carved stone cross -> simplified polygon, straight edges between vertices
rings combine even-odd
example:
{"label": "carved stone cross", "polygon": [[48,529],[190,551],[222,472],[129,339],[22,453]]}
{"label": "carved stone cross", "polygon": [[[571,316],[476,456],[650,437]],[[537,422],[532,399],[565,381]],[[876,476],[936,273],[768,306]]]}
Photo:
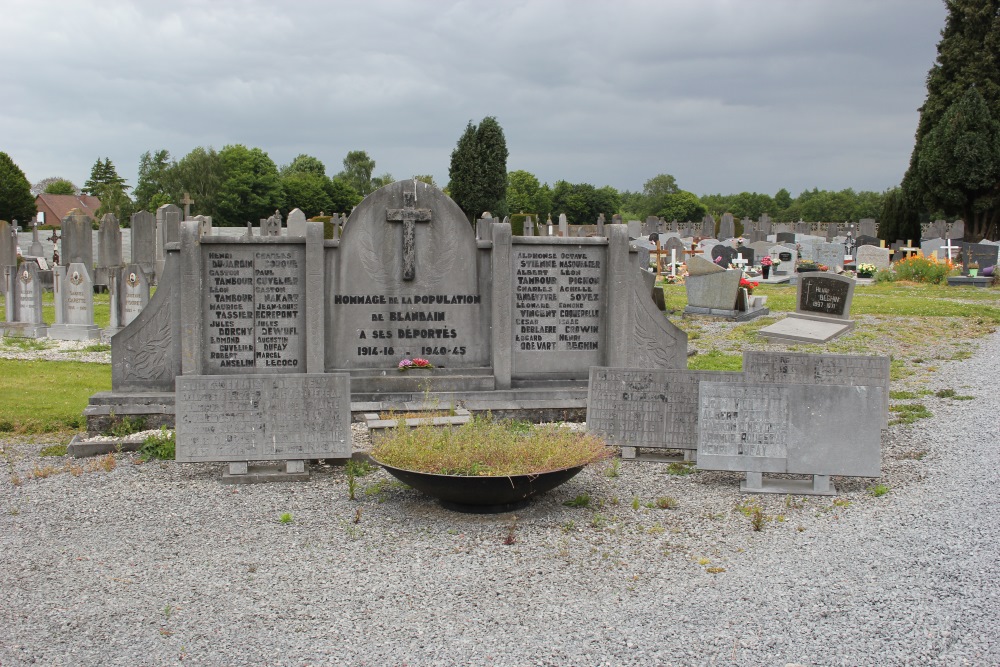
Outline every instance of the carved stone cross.
{"label": "carved stone cross", "polygon": [[180,201],[184,206],[184,219],[189,221],[190,217],[190,206],[196,202],[191,199],[188,192],[184,192],[184,198]]}
{"label": "carved stone cross", "polygon": [[430,209],[415,209],[416,197],[416,192],[404,192],[404,209],[386,209],[386,222],[403,222],[402,244],[403,256],[402,279],[408,281],[414,280],[415,274],[415,222],[431,222],[432,213]]}
{"label": "carved stone cross", "polygon": [[952,245],[952,239],[947,239],[946,245],[939,248],[947,250],[948,256],[949,261],[953,259],[952,251],[961,250],[961,247]]}

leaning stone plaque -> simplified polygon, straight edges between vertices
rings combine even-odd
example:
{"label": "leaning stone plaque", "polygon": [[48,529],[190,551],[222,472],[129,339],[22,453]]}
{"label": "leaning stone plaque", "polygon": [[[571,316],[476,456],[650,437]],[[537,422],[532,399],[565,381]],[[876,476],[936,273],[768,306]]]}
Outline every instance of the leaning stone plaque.
{"label": "leaning stone plaque", "polygon": [[350,402],[350,382],[348,373],[313,374],[216,376],[179,376],[176,380],[176,460],[180,462],[298,460],[324,458],[349,458],[352,453]]}
{"label": "leaning stone plaque", "polygon": [[690,459],[693,450],[697,449],[699,382],[704,381],[729,382],[741,382],[745,376],[739,372],[701,371],[654,369],[591,367],[588,396],[587,430],[622,448],[622,457],[661,460],[662,454],[642,454],[639,449],[664,450],[668,449],[687,450],[685,458]]}
{"label": "leaning stone plaque", "polygon": [[881,388],[884,396],[883,411],[883,426],[887,424],[888,418],[890,379],[890,358],[885,356],[839,355],[745,350],[743,356],[743,373],[756,382],[782,384],[822,384],[856,386],[871,386]]}
{"label": "leaning stone plaque", "polygon": [[[746,480],[740,484],[742,492],[835,495],[836,490],[830,480],[830,475],[880,477],[880,453],[883,395],[883,388],[835,385],[778,385],[701,382],[699,397],[698,469],[746,472]],[[812,475],[812,480],[762,477],[764,473],[782,473]],[[845,422],[855,426],[850,435],[843,432]]]}

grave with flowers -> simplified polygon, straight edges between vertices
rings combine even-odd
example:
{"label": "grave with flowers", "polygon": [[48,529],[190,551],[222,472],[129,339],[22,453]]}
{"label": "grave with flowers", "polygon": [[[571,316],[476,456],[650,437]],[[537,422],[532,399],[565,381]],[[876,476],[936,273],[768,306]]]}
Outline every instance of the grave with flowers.
{"label": "grave with flowers", "polygon": [[753,295],[753,289],[758,286],[759,281],[750,281],[740,268],[725,268],[718,263],[693,255],[687,263],[688,275],[685,281],[688,303],[683,312],[687,315],[700,315],[738,321],[745,321],[769,314],[770,310],[766,306],[766,297]]}

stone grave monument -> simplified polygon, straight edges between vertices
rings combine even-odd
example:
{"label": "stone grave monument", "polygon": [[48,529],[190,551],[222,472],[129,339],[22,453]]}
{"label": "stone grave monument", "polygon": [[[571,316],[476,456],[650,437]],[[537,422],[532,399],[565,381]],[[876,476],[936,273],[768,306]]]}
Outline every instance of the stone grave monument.
{"label": "stone grave monument", "polygon": [[180,225],[183,215],[182,209],[173,204],[165,204],[158,208],[155,215],[156,223],[156,252],[155,283],[159,285],[160,278],[165,270],[166,249],[169,244],[179,242]]}
{"label": "stone grave monument", "polygon": [[857,247],[855,254],[855,266],[866,263],[874,265],[878,270],[887,269],[891,266],[891,249],[868,245]]}
{"label": "stone grave monument", "polygon": [[55,307],[55,323],[49,328],[48,337],[61,340],[100,340],[101,332],[94,322],[94,307],[93,303],[94,283],[86,266],[82,263],[74,262],[67,267],[53,266],[54,274],[53,278]]}
{"label": "stone grave monument", "polygon": [[6,321],[3,325],[3,335],[17,337],[41,338],[47,336],[48,326],[43,319],[42,304],[42,296],[43,288],[38,276],[39,268],[34,262],[24,262],[19,266],[8,265],[4,267],[7,292],[5,304],[6,308]]}
{"label": "stone grave monument", "polygon": [[[738,383],[702,381],[699,388],[699,405],[697,467],[704,470],[743,471],[746,476],[740,491],[754,493],[835,495],[836,491],[830,479],[833,475],[879,477],[883,395],[882,387],[809,384],[770,384],[748,381]],[[765,473],[811,474],[811,480],[763,477]],[[844,432],[844,424],[851,424],[850,434]]]}
{"label": "stone grave monument", "polygon": [[78,209],[72,209],[61,222],[62,235],[60,243],[60,264],[65,267],[73,263],[80,263],[92,270],[94,266],[93,255],[93,237],[92,220]]}
{"label": "stone grave monument", "polygon": [[770,312],[764,305],[764,297],[755,297],[749,298],[741,294],[740,281],[744,272],[739,269],[726,269],[713,262],[698,256],[691,256],[687,263],[688,273],[685,283],[688,303],[684,310],[685,314],[701,315],[743,321],[766,315]]}
{"label": "stone grave monument", "polygon": [[98,259],[93,282],[95,286],[107,288],[109,280],[109,270],[123,267],[122,250],[122,234],[119,222],[112,213],[106,213],[101,220],[98,232]]}
{"label": "stone grave monument", "polygon": [[852,278],[831,273],[812,272],[800,274],[797,286],[795,313],[759,331],[760,335],[773,342],[790,343],[824,343],[839,337],[853,328],[855,322],[850,319],[850,307],[856,282]]}
{"label": "stone grave monument", "polygon": [[153,278],[156,267],[157,246],[156,239],[156,225],[155,218],[150,211],[141,211],[132,215],[130,220],[131,228],[131,262],[138,265],[147,277]]}
{"label": "stone grave monument", "polygon": [[[179,461],[195,433],[181,430],[182,411],[206,428],[199,401],[218,407],[222,391],[265,393],[287,378],[288,395],[305,399],[311,391],[342,394],[351,413],[416,409],[428,400],[445,406],[461,403],[471,411],[544,420],[584,418],[590,366],[634,366],[683,369],[687,362],[687,336],[660,313],[650,296],[649,273],[640,269],[641,253],[631,248],[625,225],[606,225],[607,238],[512,237],[510,223],[493,221],[487,238],[478,239],[458,205],[436,188],[418,181],[401,181],[372,193],[352,212],[340,238],[324,239],[322,222],[306,222],[306,235],[200,236],[196,221],[183,222],[180,243],[166,245],[166,270],[160,287],[137,318],[112,338],[112,391],[94,395],[87,409],[88,427],[98,431],[113,414],[149,414],[165,422],[177,418]],[[434,368],[399,372],[401,359],[427,358]],[[344,450],[284,452],[287,456],[338,458]],[[243,462],[256,460],[244,451],[220,453],[215,460]],[[315,435],[308,426],[287,441],[301,443]],[[342,376],[348,378],[348,389],[330,383]],[[311,384],[313,375],[327,378],[318,385]],[[197,457],[213,457],[211,448]]]}
{"label": "stone grave monument", "polygon": [[724,241],[735,237],[735,226],[734,217],[731,213],[727,212],[722,215],[719,226],[719,240]]}
{"label": "stone grave monument", "polygon": [[106,333],[112,336],[136,319],[148,303],[150,298],[150,285],[145,273],[139,264],[129,264],[124,269],[112,272],[109,287],[110,315],[110,323]]}

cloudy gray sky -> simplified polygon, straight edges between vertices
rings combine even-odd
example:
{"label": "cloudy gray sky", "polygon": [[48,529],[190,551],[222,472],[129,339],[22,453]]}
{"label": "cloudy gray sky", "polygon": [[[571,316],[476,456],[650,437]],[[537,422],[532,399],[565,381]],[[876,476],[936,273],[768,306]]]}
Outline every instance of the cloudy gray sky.
{"label": "cloudy gray sky", "polygon": [[881,190],[899,183],[908,161],[926,82],[946,13],[941,0],[522,0],[182,1],[160,2],[0,0],[3,31],[0,49],[0,144],[33,182],[55,175],[83,184],[96,158],[108,156],[133,186],[139,157],[144,151],[165,148],[177,159],[195,147],[239,143],[264,149],[279,166],[302,152],[321,158],[332,176],[349,150],[364,149],[377,161],[376,172],[403,178],[428,172],[445,186],[450,155],[467,122],[495,115],[506,133],[510,170],[526,169],[550,184],[560,179],[637,191],[656,173],[672,173],[682,188],[699,194],[821,189]]}

